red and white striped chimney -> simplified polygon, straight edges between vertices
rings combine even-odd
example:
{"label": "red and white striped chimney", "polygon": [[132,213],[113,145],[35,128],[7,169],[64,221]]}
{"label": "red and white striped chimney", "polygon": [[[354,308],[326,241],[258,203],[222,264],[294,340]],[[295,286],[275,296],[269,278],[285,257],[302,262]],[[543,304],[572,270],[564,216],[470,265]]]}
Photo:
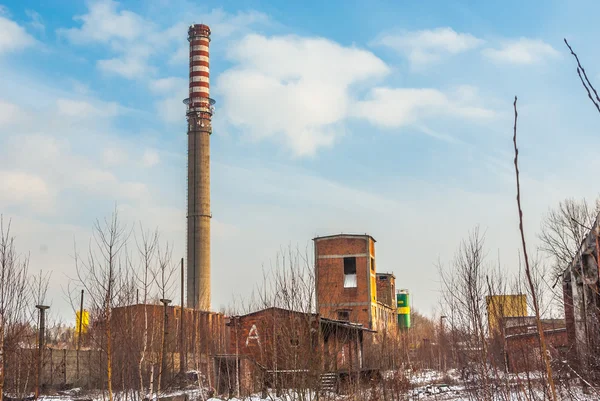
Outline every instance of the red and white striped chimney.
{"label": "red and white striped chimney", "polygon": [[188,123],[188,170],[187,223],[187,303],[189,307],[205,311],[209,311],[211,307],[211,288],[210,284],[211,262],[211,236],[210,223],[212,215],[210,207],[210,137],[212,133],[212,126],[211,122],[214,102],[210,97],[209,78],[209,58],[210,28],[202,23],[189,26],[188,35],[190,49],[189,92],[189,98],[184,101],[187,105],[186,115]]}
{"label": "red and white striped chimney", "polygon": [[208,113],[212,115],[211,105],[215,102],[210,99],[209,68],[209,50],[210,36],[211,32],[209,26],[202,24],[194,24],[189,27],[188,34],[190,53],[189,96],[189,106],[192,111],[198,111]]}

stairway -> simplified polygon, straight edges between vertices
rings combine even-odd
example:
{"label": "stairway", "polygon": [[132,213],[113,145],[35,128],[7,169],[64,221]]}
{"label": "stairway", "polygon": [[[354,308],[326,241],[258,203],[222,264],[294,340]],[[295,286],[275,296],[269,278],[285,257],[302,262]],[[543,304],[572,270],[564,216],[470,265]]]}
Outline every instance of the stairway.
{"label": "stairway", "polygon": [[337,388],[337,374],[332,372],[328,373],[321,374],[320,379],[320,385],[321,391],[323,391],[336,392]]}

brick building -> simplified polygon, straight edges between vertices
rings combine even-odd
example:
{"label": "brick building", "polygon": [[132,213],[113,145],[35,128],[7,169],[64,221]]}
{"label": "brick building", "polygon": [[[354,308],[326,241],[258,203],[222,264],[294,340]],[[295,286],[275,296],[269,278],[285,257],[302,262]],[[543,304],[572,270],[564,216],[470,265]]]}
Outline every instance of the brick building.
{"label": "brick building", "polygon": [[216,388],[219,393],[224,393],[232,389],[243,396],[260,390],[265,386],[273,387],[314,388],[320,384],[322,375],[326,373],[335,373],[334,377],[339,380],[354,374],[359,375],[364,366],[363,347],[364,337],[369,331],[360,325],[321,317],[316,314],[299,312],[273,307],[244,315],[231,317],[228,322],[229,332],[229,353],[215,356],[215,378]]}
{"label": "brick building", "polygon": [[[536,328],[536,331],[523,332],[506,335],[506,355],[509,371],[513,373],[536,370],[544,370],[544,363],[541,354],[541,349],[539,345],[539,336]],[[544,330],[547,348],[552,360],[562,360],[566,355],[568,346],[567,333],[566,328],[558,328],[556,329]]]}
{"label": "brick building", "polygon": [[[175,305],[167,306],[167,334],[165,342],[166,361],[164,363],[166,377],[174,377],[180,370],[182,362],[185,371],[198,369],[211,377],[215,374],[211,355],[226,352],[227,342],[227,334],[224,315],[220,313],[201,311]],[[143,336],[147,319],[148,334],[145,354],[144,377],[148,377],[150,368],[154,365],[156,373],[161,363],[160,358],[165,317],[165,309],[163,305],[155,304],[136,304],[113,308],[111,317],[113,342],[114,361],[116,365],[124,367],[116,373],[117,377],[122,371],[125,376],[137,377],[137,373],[132,375],[131,370],[138,372],[138,362],[143,351]],[[101,321],[94,321],[91,334],[101,341],[103,333],[99,332],[103,325]]]}
{"label": "brick building", "polygon": [[[376,270],[375,239],[369,235],[360,235],[340,234],[314,238],[316,290],[316,298],[317,310],[320,315],[326,318],[349,321],[359,323],[365,327],[380,332],[386,331],[390,336],[396,334],[395,279],[392,274],[379,274],[379,280]],[[382,292],[378,296],[378,289]]]}
{"label": "brick building", "polygon": [[600,367],[600,286],[599,267],[597,261],[600,254],[599,244],[600,230],[600,215],[598,215],[591,229],[583,240],[575,257],[567,268],[563,271],[562,282],[565,320],[570,351],[568,355],[568,359],[572,366],[579,366],[580,370],[598,371]]}

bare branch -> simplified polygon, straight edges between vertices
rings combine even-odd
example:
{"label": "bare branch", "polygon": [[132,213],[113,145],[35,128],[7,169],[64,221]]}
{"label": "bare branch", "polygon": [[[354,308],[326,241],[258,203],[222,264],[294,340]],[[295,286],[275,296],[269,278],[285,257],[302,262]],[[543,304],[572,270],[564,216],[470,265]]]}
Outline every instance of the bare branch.
{"label": "bare branch", "polygon": [[546,368],[547,379],[549,383],[553,400],[556,401],[557,397],[553,378],[552,369],[547,351],[544,333],[541,321],[538,299],[537,300],[536,291],[530,268],[523,225],[523,214],[521,206],[521,196],[519,175],[518,160],[517,133],[517,121],[518,117],[517,106],[517,98],[516,96],[513,104],[514,110],[514,132],[513,139],[515,156],[514,163],[516,176],[517,196],[516,198],[519,217],[519,228],[521,236],[525,266],[525,270],[533,301],[538,331],[540,345]]}
{"label": "bare branch", "polygon": [[[578,66],[577,71],[582,84],[586,90],[589,98],[593,103],[600,113],[600,98],[597,92],[589,80],[585,71],[585,70],[581,64],[579,59],[577,55],[573,50],[566,39],[564,37],[564,41],[571,53],[575,58],[577,62]],[[593,98],[590,89],[594,92],[596,100]],[[581,76],[583,71],[583,77]]]}

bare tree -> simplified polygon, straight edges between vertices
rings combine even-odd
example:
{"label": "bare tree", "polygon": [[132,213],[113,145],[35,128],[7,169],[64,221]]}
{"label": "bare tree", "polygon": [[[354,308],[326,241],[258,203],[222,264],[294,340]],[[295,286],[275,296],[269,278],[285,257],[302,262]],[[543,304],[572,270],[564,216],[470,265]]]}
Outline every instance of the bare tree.
{"label": "bare tree", "polygon": [[29,301],[28,280],[28,271],[29,261],[28,257],[19,255],[16,249],[14,237],[11,236],[11,226],[10,221],[5,226],[2,214],[0,217],[0,401],[3,397],[5,376],[5,358],[7,351],[14,351],[17,346],[19,331],[23,329],[26,318],[27,305]]}
{"label": "bare tree", "polygon": [[146,357],[146,353],[149,345],[148,342],[148,300],[149,292],[154,281],[154,277],[155,263],[159,237],[157,229],[151,233],[143,230],[140,224],[140,235],[135,237],[138,252],[141,262],[140,270],[137,275],[138,284],[142,290],[142,301],[144,309],[144,324],[142,336],[142,349],[138,364],[139,386],[140,395],[145,394],[145,389],[143,379],[143,365]]}
{"label": "bare tree", "polygon": [[553,266],[553,275],[556,281],[561,276],[565,268],[570,265],[575,258],[583,241],[592,227],[596,217],[600,211],[600,198],[591,204],[585,199],[580,199],[568,198],[558,203],[557,207],[549,210],[542,220],[539,238],[541,242],[541,250],[551,259]]}
{"label": "bare tree", "polygon": [[449,269],[444,269],[440,264],[439,269],[442,282],[442,296],[448,309],[448,314],[452,328],[463,333],[462,346],[457,349],[459,362],[464,379],[468,379],[468,374],[473,368],[482,381],[482,388],[474,390],[473,396],[477,399],[491,400],[492,396],[489,380],[490,372],[488,368],[488,344],[486,340],[487,331],[485,322],[486,306],[484,300],[487,290],[486,276],[490,273],[485,261],[484,237],[477,226],[466,240],[462,241]]}
{"label": "bare tree", "polygon": [[[172,263],[172,247],[167,243],[164,248],[157,247],[158,268],[154,272],[154,280],[156,284],[161,302],[171,299],[173,292],[175,283],[173,279],[177,269],[177,264]],[[166,375],[167,367],[167,362],[166,351],[168,338],[167,337],[168,322],[167,321],[167,307],[165,302],[165,312],[162,323],[162,343],[159,361],[159,372],[157,384],[157,394],[161,393],[161,387],[164,383],[163,379]]]}
{"label": "bare tree", "polygon": [[86,258],[82,258],[75,250],[76,273],[81,286],[86,290],[93,307],[103,326],[103,339],[105,358],[105,373],[109,400],[113,401],[113,389],[112,342],[111,319],[112,308],[117,304],[117,299],[124,284],[124,271],[127,267],[124,252],[129,234],[128,230],[120,223],[116,207],[110,218],[106,218],[103,222],[96,220],[94,227],[93,237],[90,243]]}

